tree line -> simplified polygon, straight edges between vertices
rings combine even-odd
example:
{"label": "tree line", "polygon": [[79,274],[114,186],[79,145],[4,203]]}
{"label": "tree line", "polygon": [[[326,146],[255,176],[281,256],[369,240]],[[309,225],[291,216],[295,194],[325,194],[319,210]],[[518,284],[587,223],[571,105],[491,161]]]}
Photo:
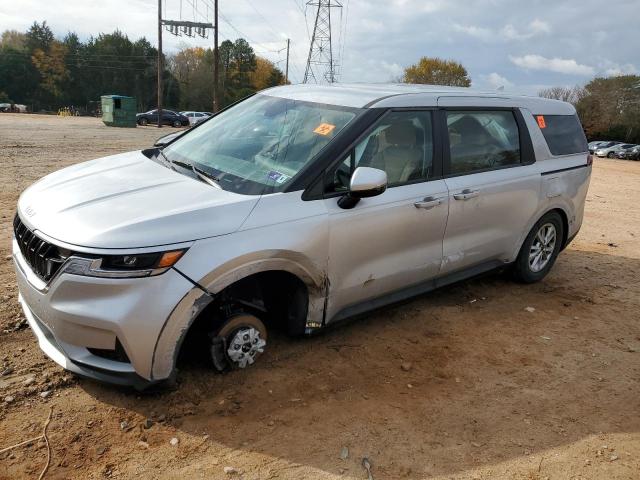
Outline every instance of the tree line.
{"label": "tree line", "polygon": [[575,106],[588,138],[592,140],[615,140],[640,144],[640,75],[623,75],[606,78],[596,77],[584,86],[564,87],[555,87],[538,92],[540,96],[570,102]]}
{"label": "tree line", "polygon": [[[54,111],[61,107],[72,106],[78,109],[90,111],[96,109],[101,95],[110,94],[135,96],[140,112],[156,107],[157,98],[157,49],[144,37],[133,41],[120,31],[104,34],[81,41],[77,34],[70,32],[61,39],[57,39],[47,24],[35,22],[25,33],[7,29],[0,38],[0,102],[25,104],[33,111]],[[172,55],[165,55],[162,76],[163,102],[166,109],[211,111],[213,102],[212,93],[214,58],[213,49],[187,48]],[[240,38],[233,42],[226,40],[219,46],[220,102],[223,107],[260,89],[285,83],[283,74],[273,63],[256,55],[246,40]]]}

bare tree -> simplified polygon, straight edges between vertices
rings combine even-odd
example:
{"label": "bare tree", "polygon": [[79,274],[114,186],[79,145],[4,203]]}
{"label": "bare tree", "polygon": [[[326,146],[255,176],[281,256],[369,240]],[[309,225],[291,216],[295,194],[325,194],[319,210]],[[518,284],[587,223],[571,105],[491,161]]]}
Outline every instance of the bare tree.
{"label": "bare tree", "polygon": [[565,87],[559,86],[541,90],[538,94],[541,97],[559,100],[571,103],[574,105],[578,103],[585,95],[585,89],[582,87],[577,85],[573,87]]}

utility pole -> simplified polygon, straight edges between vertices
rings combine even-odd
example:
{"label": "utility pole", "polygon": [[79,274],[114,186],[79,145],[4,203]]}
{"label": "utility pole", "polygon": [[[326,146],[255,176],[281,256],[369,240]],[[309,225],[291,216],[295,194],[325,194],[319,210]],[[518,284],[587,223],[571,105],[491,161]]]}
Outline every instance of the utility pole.
{"label": "utility pole", "polygon": [[285,85],[289,83],[289,79],[288,75],[289,69],[289,61],[290,43],[290,39],[287,39],[286,56],[285,78]]}
{"label": "utility pole", "polygon": [[219,59],[218,36],[218,0],[214,0],[214,70],[213,93],[213,112],[214,114],[218,111],[219,107]]}
{"label": "utility pole", "polygon": [[162,0],[158,0],[158,81],[158,97],[157,101],[158,117],[158,128],[162,125],[161,117],[162,109],[162,26],[166,27],[169,33],[176,36],[186,35],[188,37],[195,37],[208,38],[207,29],[214,29],[215,34],[214,47],[214,70],[213,103],[214,113],[216,110],[217,86],[218,44],[218,23],[217,0],[215,0],[215,25],[208,23],[178,20],[163,20],[161,9]]}
{"label": "utility pole", "polygon": [[309,0],[306,5],[313,6],[317,6],[317,10],[315,20],[303,83],[307,83],[311,80],[318,84],[318,79],[314,70],[314,66],[319,69],[324,68],[324,73],[320,79],[324,78],[325,82],[332,83],[336,82],[337,73],[336,70],[337,65],[334,61],[332,46],[331,21],[331,8],[342,8],[342,4],[336,0]]}
{"label": "utility pole", "polygon": [[158,47],[157,70],[157,100],[158,128],[162,128],[162,70],[163,72],[162,58],[162,0],[158,0]]}

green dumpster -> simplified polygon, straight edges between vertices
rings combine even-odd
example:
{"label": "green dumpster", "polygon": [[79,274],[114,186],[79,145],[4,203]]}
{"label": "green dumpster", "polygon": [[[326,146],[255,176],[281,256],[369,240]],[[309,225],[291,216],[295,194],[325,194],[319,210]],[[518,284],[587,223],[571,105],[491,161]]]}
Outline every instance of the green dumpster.
{"label": "green dumpster", "polygon": [[106,95],[101,96],[102,112],[102,119],[104,124],[108,126],[119,127],[136,127],[136,99],[132,97],[117,95]]}

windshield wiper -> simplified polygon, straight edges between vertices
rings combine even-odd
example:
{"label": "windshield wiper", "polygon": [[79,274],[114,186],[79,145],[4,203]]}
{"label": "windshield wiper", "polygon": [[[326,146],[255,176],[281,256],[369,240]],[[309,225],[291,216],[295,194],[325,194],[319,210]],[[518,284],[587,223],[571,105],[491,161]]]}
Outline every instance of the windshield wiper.
{"label": "windshield wiper", "polygon": [[215,176],[208,173],[192,164],[190,164],[191,170],[201,179],[212,186],[221,189],[220,182],[219,178]]}
{"label": "windshield wiper", "polygon": [[222,189],[219,183],[220,181],[218,178],[212,175],[190,163],[177,160],[172,160],[168,159],[166,155],[160,149],[158,153],[162,156],[165,161],[169,163],[172,167],[176,165],[181,167],[192,171],[198,178],[202,180],[206,183],[217,188]]}

